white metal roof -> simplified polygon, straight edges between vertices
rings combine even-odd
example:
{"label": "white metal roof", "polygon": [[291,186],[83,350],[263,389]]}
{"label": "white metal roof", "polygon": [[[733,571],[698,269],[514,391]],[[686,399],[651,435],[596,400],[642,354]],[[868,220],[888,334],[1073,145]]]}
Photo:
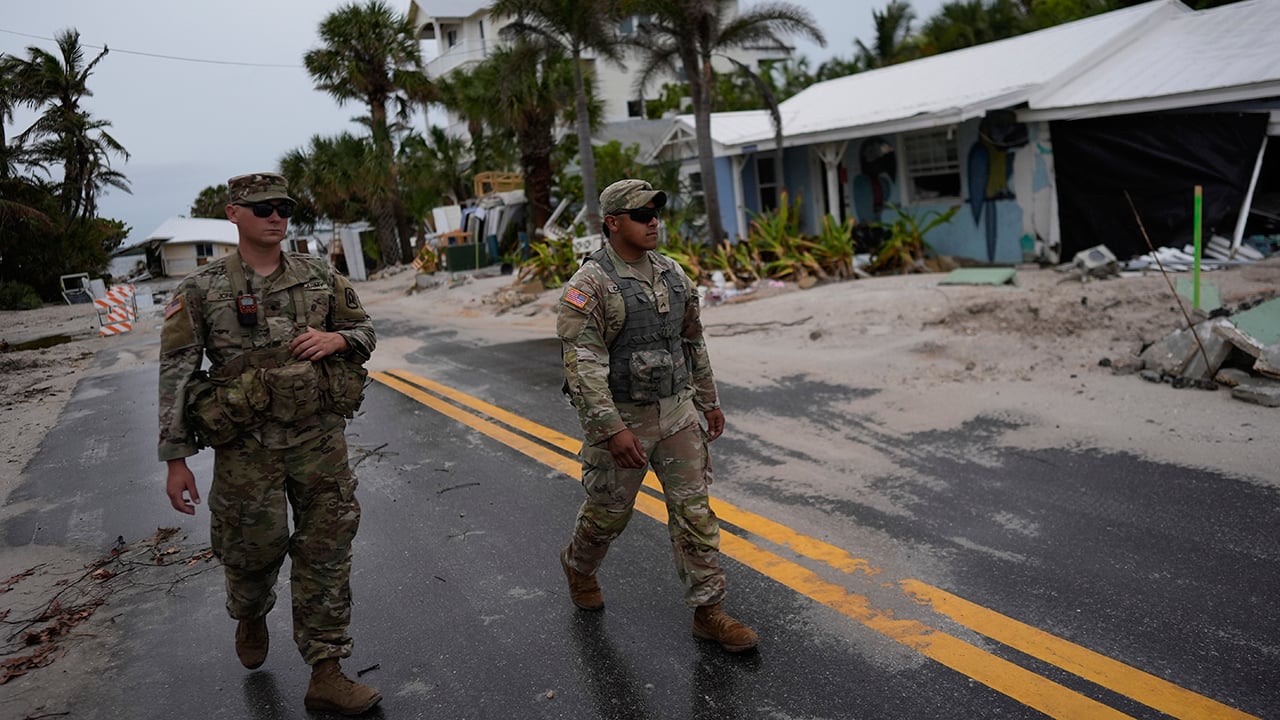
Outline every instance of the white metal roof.
{"label": "white metal roof", "polygon": [[1106,62],[1089,71],[1031,95],[1029,110],[1019,114],[1026,119],[1078,118],[1151,111],[1191,105],[1207,105],[1280,96],[1280,0],[1250,0],[1213,9],[1181,14],[1158,24],[1106,58]]}
{"label": "white metal roof", "polygon": [[197,218],[179,218],[167,219],[144,239],[143,243],[169,243],[176,244],[202,242],[211,242],[225,244],[237,244],[239,235],[236,225],[225,219]]}
{"label": "white metal roof", "polygon": [[[987,109],[1009,107],[1026,102],[1031,94],[1055,78],[1080,71],[1137,34],[1143,25],[1191,12],[1177,0],[1154,1],[1031,33],[815,84],[780,104],[787,145],[799,145],[883,133],[943,126],[984,115]],[[772,146],[773,132],[767,111],[713,114],[712,135],[715,142],[728,147],[756,144]],[[680,120],[693,127],[692,116],[681,116]]]}

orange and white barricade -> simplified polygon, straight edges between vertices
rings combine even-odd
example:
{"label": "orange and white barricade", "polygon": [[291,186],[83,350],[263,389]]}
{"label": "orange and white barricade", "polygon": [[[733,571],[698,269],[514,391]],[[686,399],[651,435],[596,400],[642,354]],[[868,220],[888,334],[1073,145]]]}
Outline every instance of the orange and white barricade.
{"label": "orange and white barricade", "polygon": [[100,332],[102,336],[114,335],[130,331],[137,316],[137,307],[135,293],[136,289],[135,285],[115,285],[108,289],[103,298],[94,299],[100,325]]}

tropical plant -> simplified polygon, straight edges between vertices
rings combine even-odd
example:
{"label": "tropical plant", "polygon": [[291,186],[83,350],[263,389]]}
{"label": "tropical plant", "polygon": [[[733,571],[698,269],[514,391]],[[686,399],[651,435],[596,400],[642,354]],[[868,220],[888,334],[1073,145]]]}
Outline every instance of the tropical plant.
{"label": "tropical plant", "polygon": [[0,310],[26,310],[40,308],[43,304],[41,298],[34,288],[24,283],[16,282],[0,282]]}
{"label": "tropical plant", "polygon": [[225,209],[229,195],[228,187],[224,183],[214,186],[208,186],[201,190],[190,207],[189,216],[193,218],[210,218],[221,219],[226,218]]}
{"label": "tropical plant", "polygon": [[601,230],[596,173],[591,140],[591,115],[589,111],[589,81],[584,75],[584,52],[592,50],[599,58],[622,65],[621,43],[615,30],[618,10],[616,2],[581,2],[577,0],[498,0],[490,10],[494,15],[516,18],[501,31],[510,37],[529,39],[537,38],[556,45],[567,53],[572,62],[573,72],[576,129],[579,161],[585,200],[585,220],[589,234],[599,234]]}
{"label": "tropical plant", "polygon": [[888,237],[872,258],[869,270],[874,273],[893,273],[897,274],[922,271],[924,259],[935,251],[926,240],[926,236],[937,227],[949,222],[962,206],[956,205],[944,211],[932,210],[914,214],[899,206],[890,203],[889,207],[898,215],[889,226]]}
{"label": "tropical plant", "polygon": [[558,46],[533,43],[521,40],[510,46],[498,49],[485,60],[471,69],[463,80],[488,89],[489,101],[475,111],[482,113],[487,127],[508,127],[514,132],[519,150],[521,171],[525,179],[525,191],[530,209],[529,218],[533,228],[541,227],[551,215],[551,188],[554,169],[552,163],[556,146],[554,132],[555,124],[573,104],[573,68]]}
{"label": "tropical plant", "polygon": [[319,29],[322,46],[308,51],[304,57],[304,64],[319,89],[330,94],[341,106],[353,100],[363,103],[369,110],[368,122],[375,148],[371,156],[386,179],[376,185],[368,197],[376,205],[375,216],[383,258],[389,263],[406,262],[412,257],[409,222],[400,194],[395,145],[388,119],[388,105],[394,103],[396,117],[406,119],[413,108],[436,100],[435,87],[424,73],[420,48],[413,25],[405,15],[396,12],[380,0],[370,0],[364,5],[344,5],[321,21]]}
{"label": "tropical plant", "polygon": [[460,115],[465,121],[469,146],[470,166],[475,172],[496,170],[513,171],[519,169],[519,155],[514,132],[510,127],[501,125],[489,125],[487,120],[492,114],[492,90],[474,80],[469,72],[456,72],[437,80],[440,104]]}
{"label": "tropical plant", "polygon": [[875,31],[875,38],[870,48],[860,40],[855,41],[858,51],[858,60],[863,68],[870,69],[883,67],[917,58],[917,47],[912,38],[911,25],[917,16],[907,0],[892,0],[883,11],[873,11],[873,20]]}
{"label": "tropical plant", "polygon": [[[87,64],[78,31],[71,29],[58,33],[55,39],[59,51],[55,54],[36,46],[27,47],[27,59],[8,57],[3,61],[4,89],[0,93],[8,98],[0,103],[0,116],[20,103],[40,111],[33,124],[16,137],[16,143],[24,148],[26,163],[40,166],[59,165],[62,171],[58,191],[60,211],[69,219],[83,219],[95,216],[97,197],[110,186],[129,193],[127,178],[110,166],[110,157],[117,154],[128,160],[129,152],[107,131],[111,122],[95,118],[81,106],[82,99],[93,96],[87,82],[97,65],[108,53],[106,47]],[[7,172],[11,171],[12,160],[6,157]]]}
{"label": "tropical plant", "polygon": [[544,242],[530,244],[530,254],[520,267],[518,278],[522,283],[535,279],[540,280],[545,288],[551,289],[560,287],[579,267],[574,253],[572,237],[567,236],[559,239],[549,239]]}
{"label": "tropical plant", "polygon": [[782,46],[781,35],[801,34],[825,46],[825,39],[809,12],[802,7],[785,2],[767,2],[731,15],[737,4],[721,0],[624,0],[624,11],[648,14],[649,21],[641,24],[635,40],[642,53],[642,67],[635,85],[641,94],[650,81],[664,75],[679,76],[681,71],[689,84],[695,119],[696,141],[710,244],[718,245],[725,236],[720,212],[710,123],[715,87],[712,57],[738,49],[766,44]]}
{"label": "tropical plant", "polygon": [[822,225],[818,234],[813,239],[812,254],[820,266],[830,275],[837,279],[846,279],[854,275],[853,256],[855,252],[855,245],[853,239],[854,221],[851,217],[842,222],[829,214],[822,218]]}
{"label": "tropical plant", "polygon": [[924,54],[940,53],[993,41],[1017,35],[1030,29],[1027,15],[1017,0],[956,0],[944,4],[925,23],[916,43]]}

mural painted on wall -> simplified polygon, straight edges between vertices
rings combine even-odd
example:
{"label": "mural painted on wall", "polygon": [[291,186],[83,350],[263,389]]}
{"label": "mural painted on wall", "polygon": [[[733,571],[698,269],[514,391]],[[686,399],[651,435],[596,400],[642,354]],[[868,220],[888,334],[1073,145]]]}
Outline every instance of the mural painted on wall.
{"label": "mural painted on wall", "polygon": [[987,261],[995,262],[998,233],[998,201],[1015,198],[1008,182],[1013,174],[1015,149],[1028,143],[1028,130],[1025,124],[1018,123],[1012,111],[990,111],[979,124],[979,138],[970,148],[967,159],[967,174],[970,208],[975,225],[981,226],[985,232]]}

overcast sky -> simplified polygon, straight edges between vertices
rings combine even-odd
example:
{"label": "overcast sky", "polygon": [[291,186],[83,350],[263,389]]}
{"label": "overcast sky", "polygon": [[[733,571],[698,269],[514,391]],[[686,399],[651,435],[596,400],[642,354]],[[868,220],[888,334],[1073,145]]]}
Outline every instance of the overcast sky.
{"label": "overcast sky", "polygon": [[[130,152],[130,159],[115,162],[132,183],[133,195],[112,190],[100,200],[100,215],[123,220],[133,229],[128,243],[142,240],[168,218],[186,214],[200,190],[237,174],[275,168],[286,151],[307,145],[313,135],[332,135],[344,130],[359,131],[350,119],[365,113],[358,105],[341,107],[314,87],[301,62],[304,52],[319,45],[317,28],[322,18],[346,3],[335,0],[225,0],[200,2],[161,0],[8,0],[0,22],[0,53],[26,56],[25,48],[33,44],[57,53],[51,38],[61,29],[76,28],[84,46],[109,46],[112,51],[98,64],[88,84],[95,95],[84,104],[96,117],[112,121],[111,134]],[[889,0],[812,0],[798,3],[810,10],[828,40],[826,49],[799,41],[797,54],[809,57],[811,69],[832,56],[851,57],[855,38],[872,41],[872,9],[882,9]],[[911,0],[921,18],[935,12],[944,0]],[[20,112],[7,133],[10,137],[27,126],[32,116]],[[406,12],[409,0],[386,0],[393,7]],[[434,41],[428,41],[423,53],[434,56]],[[86,47],[87,62],[99,51]]]}

